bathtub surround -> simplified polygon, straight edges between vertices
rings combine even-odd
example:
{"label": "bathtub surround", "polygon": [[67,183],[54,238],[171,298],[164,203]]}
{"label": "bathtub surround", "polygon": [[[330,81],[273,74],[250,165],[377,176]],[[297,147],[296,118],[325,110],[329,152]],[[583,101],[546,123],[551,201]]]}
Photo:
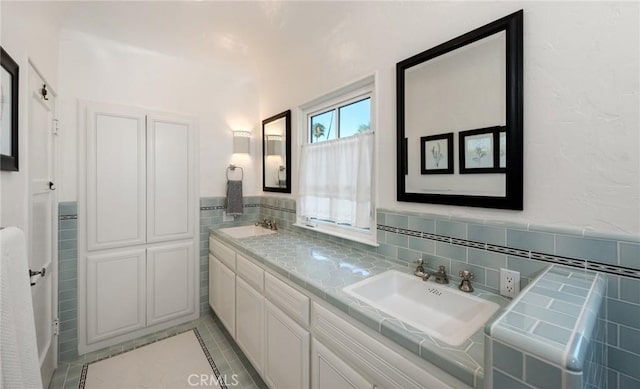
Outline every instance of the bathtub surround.
{"label": "bathtub surround", "polygon": [[[244,197],[245,214],[232,222],[223,222],[224,197],[207,197],[200,200],[200,291],[201,314],[208,314],[208,227],[226,227],[250,223],[263,218],[276,219],[279,229],[293,229],[297,232],[371,252],[376,252],[395,262],[406,266],[418,257],[425,259],[429,270],[435,270],[440,265],[445,265],[453,283],[459,281],[458,270],[470,270],[475,273],[474,285],[497,293],[500,266],[521,272],[521,288],[525,286],[552,262],[579,268],[596,270],[606,274],[608,282],[603,323],[605,337],[603,363],[608,369],[607,381],[609,389],[640,386],[640,373],[633,367],[640,365],[640,348],[637,341],[640,335],[640,237],[635,236],[598,233],[567,228],[467,219],[462,219],[385,209],[377,209],[378,248],[294,227],[296,202],[289,198],[270,196]],[[60,253],[59,309],[60,321],[59,356],[62,361],[77,357],[76,278],[76,214],[75,203],[60,203],[59,240]]]}

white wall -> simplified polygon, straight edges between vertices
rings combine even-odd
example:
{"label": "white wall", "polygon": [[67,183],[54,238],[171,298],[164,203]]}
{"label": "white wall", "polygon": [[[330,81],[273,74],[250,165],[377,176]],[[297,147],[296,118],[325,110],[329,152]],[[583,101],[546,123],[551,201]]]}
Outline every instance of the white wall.
{"label": "white wall", "polygon": [[[310,100],[372,73],[377,73],[378,206],[429,213],[580,228],[640,235],[640,196],[639,5],[634,3],[588,2],[464,2],[359,2],[342,4],[332,3],[332,16],[340,20],[324,30],[323,19],[314,18],[317,4],[296,3],[298,17],[319,32],[317,36],[292,37],[272,52],[287,60],[274,62],[272,68],[264,67],[261,76],[260,114],[263,118],[288,108],[294,108]],[[396,202],[396,166],[395,63],[519,9],[524,9],[524,140],[524,211],[507,211]],[[294,146],[297,141],[294,116]],[[293,176],[294,191],[298,180]]]}
{"label": "white wall", "polygon": [[[244,195],[259,195],[261,175],[256,172],[257,156],[261,154],[259,139],[260,130],[258,110],[258,94],[255,80],[250,71],[237,64],[218,62],[207,63],[195,62],[100,38],[74,31],[64,30],[60,34],[59,53],[61,143],[59,152],[61,177],[60,188],[60,201],[75,201],[77,197],[77,114],[77,99],[141,107],[153,110],[189,115],[196,118],[199,124],[200,140],[200,196],[225,196],[226,184],[225,169],[231,162],[245,168]],[[232,155],[232,129],[253,131],[251,155]]]}
{"label": "white wall", "polygon": [[1,45],[18,64],[19,68],[19,172],[0,172],[0,226],[17,226],[28,231],[28,171],[27,102],[27,84],[29,61],[30,59],[55,91],[57,84],[57,49],[59,8],[46,4],[37,4],[21,2],[4,2],[0,3],[0,24],[1,28],[0,39]]}

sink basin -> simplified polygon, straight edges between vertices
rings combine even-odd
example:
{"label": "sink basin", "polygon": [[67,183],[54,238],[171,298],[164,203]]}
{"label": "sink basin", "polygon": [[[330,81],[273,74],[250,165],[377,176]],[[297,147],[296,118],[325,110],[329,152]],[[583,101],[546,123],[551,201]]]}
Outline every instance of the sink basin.
{"label": "sink basin", "polygon": [[223,228],[219,230],[225,233],[233,238],[238,239],[257,236],[273,234],[277,232],[260,226],[250,225],[245,226],[233,227],[227,228]]}
{"label": "sink basin", "polygon": [[487,322],[486,321],[500,308],[498,304],[460,291],[454,287],[442,286],[432,281],[424,282],[419,277],[393,270],[385,272],[343,288],[344,292],[442,341],[455,346],[460,345]]}

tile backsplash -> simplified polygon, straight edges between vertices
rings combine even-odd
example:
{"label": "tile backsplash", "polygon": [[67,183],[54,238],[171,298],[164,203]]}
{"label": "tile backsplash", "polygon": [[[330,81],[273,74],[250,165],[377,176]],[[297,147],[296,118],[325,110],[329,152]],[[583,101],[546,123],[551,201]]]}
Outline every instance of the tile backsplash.
{"label": "tile backsplash", "polygon": [[[595,359],[607,368],[606,386],[610,388],[640,388],[640,335],[640,236],[608,234],[562,228],[519,224],[508,222],[485,222],[481,220],[461,219],[384,209],[378,209],[377,213],[379,253],[393,260],[409,264],[418,257],[426,260],[428,269],[433,270],[444,264],[455,281],[459,270],[471,270],[475,275],[474,283],[495,292],[499,289],[499,268],[503,267],[521,272],[521,288],[525,286],[552,262],[580,269],[587,269],[601,272],[607,275],[608,284],[602,316],[597,332],[605,338],[603,356]],[[496,379],[496,383],[509,378],[500,376]]]}
{"label": "tile backsplash", "polygon": [[[440,265],[445,265],[453,281],[458,280],[457,273],[462,270],[471,270],[475,276],[474,284],[495,292],[499,289],[499,267],[520,271],[522,289],[550,263],[555,263],[607,273],[608,280],[605,327],[606,339],[604,362],[608,369],[608,387],[613,388],[640,387],[640,346],[640,236],[627,236],[551,227],[455,218],[385,209],[377,209],[377,235],[379,247],[374,247],[301,229],[295,231],[371,252],[376,252],[395,262],[407,265],[419,257],[426,260],[428,269],[434,270]],[[224,197],[207,197],[200,200],[200,295],[201,313],[209,313],[208,298],[208,231],[210,227],[232,226],[256,221],[263,218],[276,219],[279,228],[294,229],[296,204],[294,200],[275,196],[245,197],[245,214],[231,222],[223,222]],[[77,283],[76,279],[77,249],[77,213],[75,203],[60,203],[59,238],[59,312],[61,327],[59,354],[60,360],[68,360],[77,357]]]}

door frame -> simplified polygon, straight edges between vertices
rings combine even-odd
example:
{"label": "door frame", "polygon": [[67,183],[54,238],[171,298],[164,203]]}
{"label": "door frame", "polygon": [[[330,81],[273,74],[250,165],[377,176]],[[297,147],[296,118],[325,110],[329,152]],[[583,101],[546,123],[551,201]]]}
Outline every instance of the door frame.
{"label": "door frame", "polygon": [[[35,85],[30,85],[30,76],[32,70],[47,86],[52,106],[51,139],[49,162],[52,164],[50,181],[56,183],[59,176],[57,129],[54,129],[59,116],[58,94],[54,88],[40,70],[32,58],[27,57],[27,71],[23,78],[25,83],[24,94],[25,107],[24,118],[24,139],[26,147],[26,156],[23,152],[22,164],[25,168],[26,174],[27,197],[26,222],[27,228],[26,235],[30,240],[32,229],[31,223],[32,217],[32,172],[29,165],[30,125],[31,94],[36,87]],[[51,265],[47,276],[51,277],[52,293],[51,300],[52,318],[51,329],[52,333],[51,340],[51,347],[53,358],[53,365],[54,369],[58,367],[59,312],[58,289],[59,264],[58,251],[58,221],[59,217],[58,202],[58,191],[54,190],[51,194]],[[43,380],[45,388],[50,383]]]}

